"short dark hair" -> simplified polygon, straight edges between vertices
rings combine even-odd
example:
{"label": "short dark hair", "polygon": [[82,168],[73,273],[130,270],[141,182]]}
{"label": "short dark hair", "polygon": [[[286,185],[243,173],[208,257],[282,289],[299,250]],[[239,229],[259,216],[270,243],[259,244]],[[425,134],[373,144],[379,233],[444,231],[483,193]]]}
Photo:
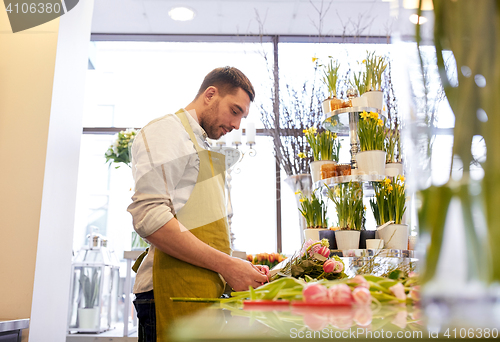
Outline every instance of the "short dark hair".
{"label": "short dark hair", "polygon": [[254,89],[249,79],[237,68],[227,66],[225,67],[217,68],[211,71],[204,79],[196,96],[197,99],[209,86],[215,86],[218,90],[220,95],[223,96],[227,95],[228,93],[233,94],[240,88],[244,90],[248,95],[251,101],[253,102],[255,95]]}

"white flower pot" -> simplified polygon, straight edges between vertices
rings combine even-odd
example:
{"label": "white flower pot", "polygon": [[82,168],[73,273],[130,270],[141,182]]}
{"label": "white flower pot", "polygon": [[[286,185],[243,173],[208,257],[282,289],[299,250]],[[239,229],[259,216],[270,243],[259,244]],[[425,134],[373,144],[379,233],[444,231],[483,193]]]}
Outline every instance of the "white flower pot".
{"label": "white flower pot", "polygon": [[384,240],[385,248],[387,249],[391,249],[408,250],[408,224],[391,224],[377,231],[380,238]]}
{"label": "white flower pot", "polygon": [[401,163],[387,163],[385,166],[385,175],[391,177],[395,177],[399,175],[403,175],[403,164]]}
{"label": "white flower pot", "polygon": [[322,179],[321,174],[321,166],[327,164],[332,164],[336,166],[337,162],[329,160],[321,160],[319,161],[315,161],[311,162],[309,166],[310,166],[312,180],[313,184]]}
{"label": "white flower pot", "polygon": [[368,107],[367,97],[360,97],[352,98],[351,101],[353,107]]}
{"label": "white flower pot", "polygon": [[382,249],[384,246],[384,240],[380,239],[367,239],[366,242],[366,248],[369,249]]}
{"label": "white flower pot", "polygon": [[359,152],[356,155],[357,164],[358,168],[358,174],[379,175],[385,175],[385,158],[386,152],[378,150]]}
{"label": "white flower pot", "polygon": [[305,241],[308,241],[310,239],[314,241],[316,241],[320,240],[319,233],[320,231],[324,231],[328,229],[320,228],[308,228],[304,230],[304,235]]}
{"label": "white flower pot", "polygon": [[366,92],[362,96],[362,97],[366,98],[368,108],[369,107],[370,107],[378,109],[378,110],[382,111],[383,103],[383,92],[381,91],[372,91],[374,90]]}
{"label": "white flower pot", "polygon": [[354,230],[337,230],[339,231],[335,231],[335,237],[337,244],[337,248],[340,250],[354,249],[358,249],[359,245],[360,233],[360,231]]}
{"label": "white flower pot", "polygon": [[79,329],[81,329],[98,330],[99,328],[99,307],[95,307],[93,308],[79,308],[78,311],[78,316],[79,326],[78,324]]}

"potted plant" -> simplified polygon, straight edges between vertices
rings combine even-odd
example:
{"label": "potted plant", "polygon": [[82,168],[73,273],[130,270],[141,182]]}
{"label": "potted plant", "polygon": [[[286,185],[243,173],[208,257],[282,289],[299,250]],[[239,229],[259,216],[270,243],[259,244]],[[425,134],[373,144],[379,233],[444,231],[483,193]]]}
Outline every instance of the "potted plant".
{"label": "potted plant", "polygon": [[377,108],[378,110],[382,110],[383,98],[383,93],[381,87],[382,79],[382,75],[387,67],[388,65],[387,61],[385,57],[377,56],[376,57],[375,52],[367,52],[367,58],[364,62],[366,66],[366,80],[365,78],[366,91],[363,95],[367,100],[367,106],[370,107]]}
{"label": "potted plant", "polygon": [[[340,144],[337,138],[337,134],[326,130],[316,134],[317,130],[316,128],[310,128],[303,131],[313,155],[313,161],[309,164],[311,172],[312,182],[314,183],[327,177],[321,177],[321,167],[325,164],[337,164],[339,159]],[[298,156],[301,157],[305,157],[305,153]]]}
{"label": "potted plant", "polygon": [[299,210],[306,222],[306,229],[304,230],[305,242],[309,239],[315,240],[319,240],[319,231],[326,230],[328,226],[326,217],[326,213],[327,209],[324,201],[316,196],[315,192],[312,192],[310,197],[304,195],[301,191],[297,191],[295,195],[299,195],[300,206]]}
{"label": "potted plant", "polygon": [[386,131],[386,137],[385,141],[384,146],[386,153],[386,176],[395,177],[403,174],[403,167],[401,161],[401,139],[398,120],[396,118],[393,123],[391,120],[390,126]]}
{"label": "potted plant", "polygon": [[356,154],[356,158],[358,166],[358,174],[366,174],[385,175],[385,158],[384,143],[386,135],[384,122],[377,113],[373,112],[368,113],[364,111],[359,115],[358,128],[358,136],[360,144],[360,152]]}
{"label": "potted plant", "polygon": [[372,182],[375,193],[375,198],[370,200],[370,204],[379,229],[379,237],[384,240],[386,248],[391,249],[407,249],[408,243],[408,225],[402,223],[404,213],[406,209],[405,204],[406,200],[405,189],[405,177],[399,174],[393,181],[389,178],[385,178],[383,182]]}
{"label": "potted plant", "polygon": [[338,184],[332,188],[325,186],[327,190],[327,196],[336,206],[339,230],[335,231],[335,236],[338,249],[342,250],[347,249],[356,249],[359,247],[360,231],[363,228],[365,219],[365,208],[363,202],[362,183],[352,182]]}
{"label": "potted plant", "polygon": [[328,98],[323,101],[323,109],[324,113],[327,113],[343,107],[343,101],[337,98],[336,95],[337,84],[339,76],[338,73],[340,66],[339,62],[337,60],[333,60],[333,56],[329,56],[329,63],[326,65],[320,65],[323,69],[323,83],[327,86],[328,92]]}
{"label": "potted plant", "polygon": [[90,276],[85,273],[85,269],[91,269],[87,267],[82,269],[81,275],[79,281],[81,286],[83,307],[78,308],[79,328],[84,329],[96,329],[99,325],[99,309],[98,302],[100,286],[100,276],[98,268],[93,268],[92,275]]}

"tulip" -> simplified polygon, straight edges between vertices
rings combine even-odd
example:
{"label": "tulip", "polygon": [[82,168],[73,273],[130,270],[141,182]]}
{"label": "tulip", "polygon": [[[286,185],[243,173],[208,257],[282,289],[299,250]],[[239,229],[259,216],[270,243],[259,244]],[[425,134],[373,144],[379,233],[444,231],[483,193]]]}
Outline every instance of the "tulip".
{"label": "tulip", "polygon": [[405,310],[400,310],[402,311],[398,311],[391,322],[393,324],[397,326],[402,329],[404,329],[406,328],[407,320],[407,311]]}
{"label": "tulip", "polygon": [[339,307],[330,311],[330,321],[331,325],[339,329],[344,330],[351,328],[353,323],[354,313],[351,307]]}
{"label": "tulip", "polygon": [[274,263],[275,261],[275,255],[276,254],[273,253],[269,254],[269,255],[268,259],[270,263]]}
{"label": "tulip", "polygon": [[329,301],[328,292],[327,288],[323,285],[316,283],[311,283],[306,286],[303,290],[303,298],[306,303],[328,303]]}
{"label": "tulip", "polygon": [[352,295],[355,304],[362,305],[370,305],[372,301],[372,298],[369,290],[363,287],[358,287],[353,290]]}
{"label": "tulip", "polygon": [[420,286],[417,285],[410,288],[409,296],[415,301],[419,301],[420,299]]}
{"label": "tulip", "polygon": [[362,287],[368,289],[369,289],[370,286],[367,280],[361,275],[356,275],[355,277],[349,280],[350,285],[351,284],[355,284],[355,287]]}
{"label": "tulip", "polygon": [[323,265],[323,271],[326,273],[330,273],[334,271],[336,265],[336,261],[331,259],[329,259],[325,261]]}
{"label": "tulip", "polygon": [[328,298],[330,303],[340,305],[351,305],[352,303],[352,297],[351,290],[349,286],[345,284],[339,284],[333,286],[328,289]]}
{"label": "tulip", "polygon": [[319,248],[317,252],[319,254],[326,258],[328,258],[330,254],[330,249],[328,247],[324,246],[320,248]]}
{"label": "tulip", "polygon": [[356,306],[354,310],[354,320],[356,324],[362,327],[368,327],[372,321],[372,311],[370,307],[368,306]]}
{"label": "tulip", "polygon": [[343,263],[339,261],[335,261],[335,268],[333,272],[335,273],[339,273],[343,271],[344,267]]}
{"label": "tulip", "polygon": [[406,296],[404,287],[401,283],[397,283],[397,284],[389,288],[389,290],[393,293],[395,297],[402,300],[406,300]]}
{"label": "tulip", "polygon": [[248,261],[252,263],[253,261],[253,257],[250,253],[249,255],[246,256],[248,257],[246,257]]}

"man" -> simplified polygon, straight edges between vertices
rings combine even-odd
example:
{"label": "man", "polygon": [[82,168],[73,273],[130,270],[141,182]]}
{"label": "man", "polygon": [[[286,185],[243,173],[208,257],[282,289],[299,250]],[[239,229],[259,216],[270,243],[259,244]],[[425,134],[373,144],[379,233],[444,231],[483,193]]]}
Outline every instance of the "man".
{"label": "man", "polygon": [[206,138],[217,139],[234,129],[238,129],[242,118],[248,115],[250,103],[254,98],[254,89],[247,77],[235,67],[216,68],[206,76],[195,99],[186,107],[177,112],[152,121],[142,129],[135,139],[132,149],[132,169],[136,185],[136,191],[128,211],[132,214],[135,231],[152,245],[147,255],[142,262],[138,271],[134,287],[135,301],[139,322],[139,341],[166,341],[168,326],[173,319],[191,313],[200,308],[199,303],[173,302],[169,297],[181,297],[216,298],[222,295],[225,283],[236,291],[247,290],[249,286],[255,288],[267,281],[265,271],[244,260],[231,257],[224,191],[224,176],[225,166],[224,155],[207,150]]}

